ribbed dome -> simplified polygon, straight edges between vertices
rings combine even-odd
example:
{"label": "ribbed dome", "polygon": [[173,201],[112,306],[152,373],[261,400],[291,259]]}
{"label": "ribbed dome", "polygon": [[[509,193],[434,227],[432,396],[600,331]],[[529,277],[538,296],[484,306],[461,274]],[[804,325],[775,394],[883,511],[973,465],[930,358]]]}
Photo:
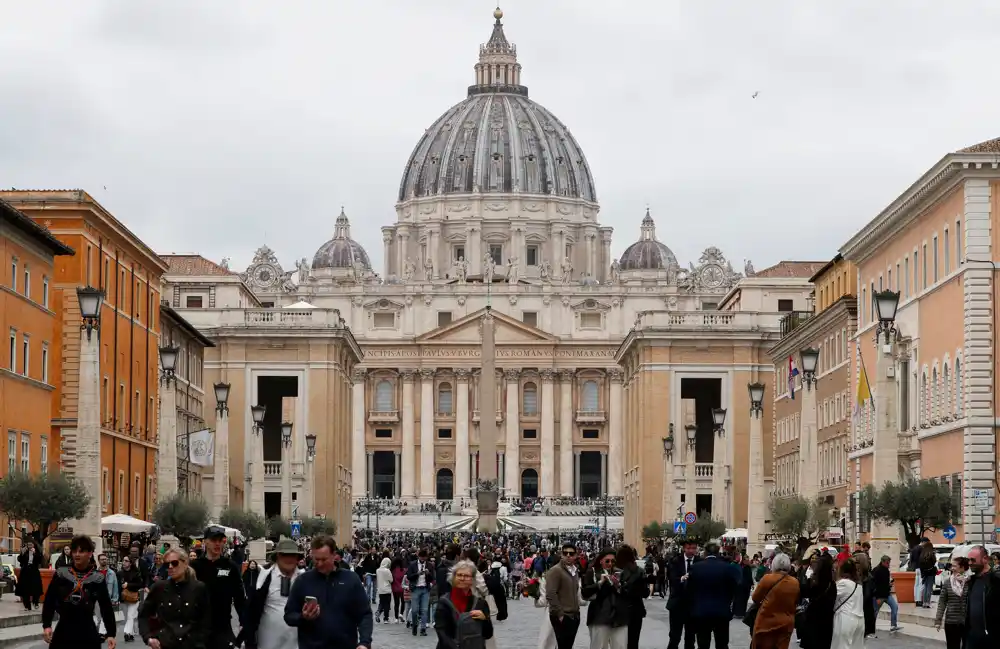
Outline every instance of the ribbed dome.
{"label": "ribbed dome", "polygon": [[361,262],[366,269],[372,269],[367,253],[361,245],[350,238],[350,223],[343,209],[336,219],[334,237],[320,247],[314,256],[311,269],[336,268],[353,268],[355,262]]}
{"label": "ribbed dome", "polygon": [[628,247],[622,255],[619,261],[621,271],[632,270],[667,269],[677,267],[678,263],[674,254],[667,246],[656,239],[654,222],[647,208],[646,214],[642,222],[640,240]]}
{"label": "ribbed dome", "polygon": [[592,175],[581,148],[562,122],[546,109],[528,98],[528,89],[520,83],[521,66],[516,61],[516,47],[507,41],[500,20],[503,12],[495,12],[496,22],[489,42],[481,46],[475,85],[469,87],[467,99],[448,110],[427,130],[415,148],[404,171],[399,192],[399,200],[435,195],[479,192],[548,194],[597,202]]}

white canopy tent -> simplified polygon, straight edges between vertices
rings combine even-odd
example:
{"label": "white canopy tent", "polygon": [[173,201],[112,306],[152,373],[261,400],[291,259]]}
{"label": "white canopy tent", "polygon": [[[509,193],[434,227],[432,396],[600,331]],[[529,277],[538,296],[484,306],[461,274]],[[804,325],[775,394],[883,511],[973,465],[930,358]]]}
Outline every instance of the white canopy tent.
{"label": "white canopy tent", "polygon": [[317,308],[317,307],[305,301],[300,301],[290,305],[287,305],[282,308],[289,309],[299,309],[297,310],[306,309],[313,309]]}
{"label": "white canopy tent", "polygon": [[138,534],[136,533],[148,533],[156,526],[152,523],[123,514],[114,514],[101,518],[101,527],[103,531]]}

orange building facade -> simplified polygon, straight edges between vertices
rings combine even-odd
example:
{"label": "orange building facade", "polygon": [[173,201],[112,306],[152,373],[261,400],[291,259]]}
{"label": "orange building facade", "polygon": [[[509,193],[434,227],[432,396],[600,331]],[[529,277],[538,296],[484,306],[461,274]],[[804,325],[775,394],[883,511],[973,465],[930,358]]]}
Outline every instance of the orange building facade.
{"label": "orange building facade", "polygon": [[[872,399],[858,401],[858,382],[866,378],[874,396],[877,392],[875,332],[878,323],[871,296],[887,288],[901,293],[896,322],[899,334],[893,369],[899,446],[898,459],[899,477],[933,478],[948,486],[962,511],[953,521],[958,533],[952,543],[994,541],[997,526],[995,492],[996,466],[996,268],[1000,214],[1000,169],[996,163],[1000,140],[993,140],[945,156],[840,249],[842,255],[857,265],[858,325],[851,356],[852,400],[856,409],[853,449],[849,456],[855,492],[873,481],[873,440],[877,424]],[[871,524],[852,502],[852,537],[867,538]],[[986,510],[976,507],[976,492],[990,496]],[[930,535],[935,543],[945,542],[939,531]]]}
{"label": "orange building facade", "polygon": [[[50,359],[50,372],[56,393],[51,405],[51,447],[60,448],[63,431],[75,431],[77,412],[81,318],[76,295],[76,288],[89,285],[106,291],[100,322],[100,390],[102,430],[101,454],[102,514],[124,513],[149,521],[155,501],[158,409],[158,371],[160,283],[167,266],[154,252],[86,192],[78,190],[0,192],[1,196],[74,250],[75,256],[57,258],[50,290],[51,310],[57,314],[53,339],[56,352]],[[74,474],[75,458],[70,451],[59,455],[61,470]]]}
{"label": "orange building facade", "polygon": [[[50,426],[50,414],[58,387],[51,369],[59,351],[57,332],[57,315],[52,306],[52,291],[56,259],[65,257],[72,258],[73,250],[8,203],[0,201],[0,331],[4,332],[6,340],[0,360],[0,434],[4,435],[3,454],[0,476],[16,471],[46,473],[57,448]],[[18,522],[0,521],[0,536],[6,539],[9,551],[19,551],[20,528]]]}

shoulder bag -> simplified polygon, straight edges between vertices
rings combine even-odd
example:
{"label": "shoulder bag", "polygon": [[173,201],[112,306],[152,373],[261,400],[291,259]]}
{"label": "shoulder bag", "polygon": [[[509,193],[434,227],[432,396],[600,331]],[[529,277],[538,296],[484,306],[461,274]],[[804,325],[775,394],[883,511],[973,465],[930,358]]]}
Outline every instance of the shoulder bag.
{"label": "shoulder bag", "polygon": [[751,634],[754,627],[758,613],[764,602],[766,601],[770,594],[788,575],[784,575],[769,588],[762,599],[759,603],[755,602],[749,606],[743,618],[743,623],[751,629]]}

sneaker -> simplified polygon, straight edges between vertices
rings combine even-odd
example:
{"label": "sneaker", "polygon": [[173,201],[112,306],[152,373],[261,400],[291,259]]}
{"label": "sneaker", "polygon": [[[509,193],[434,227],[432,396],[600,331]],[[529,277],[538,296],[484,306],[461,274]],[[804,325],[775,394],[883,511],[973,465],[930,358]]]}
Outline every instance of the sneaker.
{"label": "sneaker", "polygon": [[416,626],[413,626],[411,627],[412,631],[412,635],[415,636],[416,636],[418,631]]}
{"label": "sneaker", "polygon": [[897,625],[890,627],[889,632],[891,633],[895,633],[901,630],[902,628],[901,626],[897,624]]}
{"label": "sneaker", "polygon": [[420,631],[420,635],[423,636],[427,636],[427,632],[426,628]]}

